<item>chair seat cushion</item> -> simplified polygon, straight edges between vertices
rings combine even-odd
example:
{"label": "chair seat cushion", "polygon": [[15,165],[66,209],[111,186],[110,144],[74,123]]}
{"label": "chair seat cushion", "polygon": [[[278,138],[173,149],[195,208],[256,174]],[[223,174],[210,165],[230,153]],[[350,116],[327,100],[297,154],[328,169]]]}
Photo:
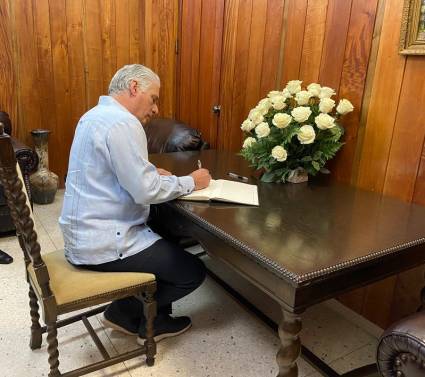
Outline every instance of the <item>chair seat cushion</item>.
{"label": "chair seat cushion", "polygon": [[[155,281],[155,275],[148,273],[120,272],[103,272],[91,271],[86,269],[75,267],[68,262],[64,255],[64,250],[58,250],[41,256],[46,265],[49,272],[51,290],[55,296],[57,305],[60,306],[75,304],[79,302],[90,301],[94,299],[103,297],[113,299],[120,291],[125,292]],[[33,286],[36,291],[38,297],[41,297],[41,290],[37,283],[34,270],[32,264],[29,264],[28,270]]]}

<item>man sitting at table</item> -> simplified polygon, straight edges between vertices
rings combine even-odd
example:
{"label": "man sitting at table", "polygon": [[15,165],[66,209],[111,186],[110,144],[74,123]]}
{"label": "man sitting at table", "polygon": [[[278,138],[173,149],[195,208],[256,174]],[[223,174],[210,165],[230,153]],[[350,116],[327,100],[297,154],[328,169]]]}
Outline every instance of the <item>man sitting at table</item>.
{"label": "man sitting at table", "polygon": [[[98,271],[146,272],[155,274],[157,281],[157,294],[158,314],[154,322],[156,340],[180,334],[190,327],[192,321],[187,317],[171,317],[172,302],[184,297],[198,287],[205,278],[205,267],[199,259],[176,245],[162,238],[147,225],[151,205],[171,200],[193,191],[207,187],[211,178],[207,169],[197,169],[187,176],[177,177],[166,171],[156,167],[148,161],[147,140],[142,124],[158,113],[160,79],[152,70],[139,64],[125,65],[116,72],[109,85],[109,96],[100,96],[98,105],[83,115],[77,126],[71,150],[62,212],[59,221],[64,237],[66,258],[72,264],[80,267]],[[107,325],[128,334],[139,335],[139,341],[145,337],[145,321],[141,302],[134,297],[113,301],[105,311],[104,316]]]}

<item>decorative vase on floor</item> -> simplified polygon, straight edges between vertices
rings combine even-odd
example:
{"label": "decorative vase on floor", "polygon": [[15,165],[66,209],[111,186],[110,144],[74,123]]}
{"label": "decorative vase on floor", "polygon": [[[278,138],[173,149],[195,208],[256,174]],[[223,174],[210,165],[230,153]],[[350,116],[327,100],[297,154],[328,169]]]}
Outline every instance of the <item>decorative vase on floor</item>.
{"label": "decorative vase on floor", "polygon": [[48,204],[53,202],[58,188],[58,176],[49,170],[48,151],[48,136],[50,132],[49,130],[41,129],[36,129],[31,132],[34,142],[36,152],[39,158],[39,163],[38,170],[30,176],[30,183],[33,202],[40,204]]}

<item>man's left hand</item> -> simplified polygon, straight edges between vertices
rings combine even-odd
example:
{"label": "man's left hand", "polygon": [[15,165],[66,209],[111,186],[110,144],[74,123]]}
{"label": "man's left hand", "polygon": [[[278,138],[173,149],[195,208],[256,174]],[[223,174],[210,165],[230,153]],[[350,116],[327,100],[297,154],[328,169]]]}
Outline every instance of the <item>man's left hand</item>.
{"label": "man's left hand", "polygon": [[166,170],[161,168],[157,168],[157,173],[158,171],[159,175],[167,176],[171,176],[172,174],[172,173]]}

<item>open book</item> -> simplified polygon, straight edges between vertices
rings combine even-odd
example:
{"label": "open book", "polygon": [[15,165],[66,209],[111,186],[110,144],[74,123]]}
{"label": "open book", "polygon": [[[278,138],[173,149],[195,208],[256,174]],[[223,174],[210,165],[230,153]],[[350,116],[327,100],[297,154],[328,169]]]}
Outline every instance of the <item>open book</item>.
{"label": "open book", "polygon": [[210,200],[243,204],[259,206],[257,186],[244,183],[219,179],[221,180],[211,180],[210,184],[207,188],[195,191],[187,195],[177,198],[182,200],[203,201],[210,201]]}

